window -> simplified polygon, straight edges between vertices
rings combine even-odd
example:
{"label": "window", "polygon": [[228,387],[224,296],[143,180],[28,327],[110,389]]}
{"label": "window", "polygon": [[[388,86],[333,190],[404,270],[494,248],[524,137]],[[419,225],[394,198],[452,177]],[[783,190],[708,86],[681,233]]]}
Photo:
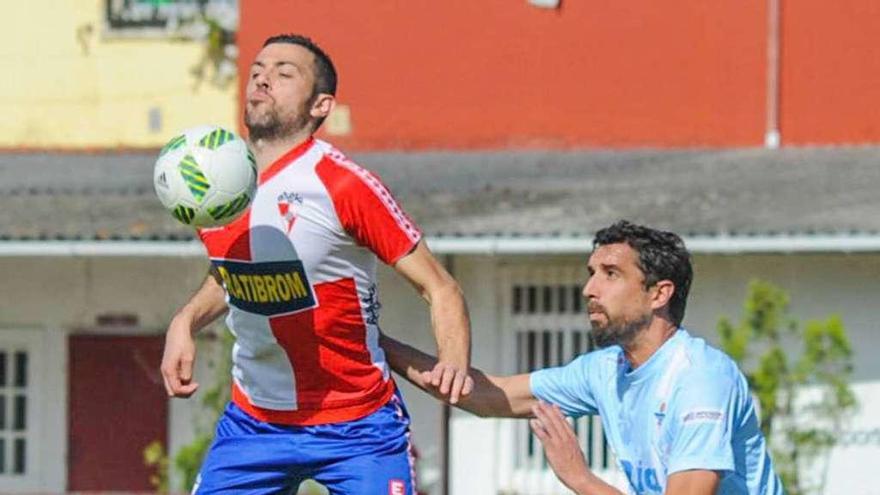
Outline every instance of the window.
{"label": "window", "polygon": [[[580,284],[546,283],[541,285],[514,285],[511,289],[511,311],[513,315],[524,316],[530,321],[514,329],[515,339],[516,373],[526,373],[542,368],[564,365],[579,355],[592,350],[593,344],[587,331]],[[573,426],[581,442],[589,466],[594,470],[608,470],[611,466],[609,447],[602,431],[601,422],[598,417],[582,417],[575,421]],[[517,440],[515,466],[519,467],[535,463],[535,457],[541,457],[541,465],[546,466],[538,441],[531,433],[527,425],[522,425]],[[554,320],[554,316],[573,316],[582,322],[573,326],[567,322]]]}
{"label": "window", "polygon": [[28,437],[29,423],[28,419],[30,375],[29,353],[20,347],[0,348],[0,475],[24,475],[28,473],[27,451],[29,447]]}
{"label": "window", "polygon": [[[1,493],[53,493],[63,491],[64,451],[60,446],[66,437],[65,408],[66,399],[63,388],[63,372],[66,336],[63,332],[49,332],[40,328],[20,329],[0,328],[0,488]],[[51,372],[44,367],[47,363],[53,363]]]}
{"label": "window", "polygon": [[[237,26],[238,6],[237,0],[105,0],[106,25],[112,34],[150,34],[162,36],[172,33],[176,35],[185,34],[180,31],[180,27],[204,16],[208,16],[217,21],[225,30],[234,31]],[[193,36],[198,36],[199,32],[188,33]]]}
{"label": "window", "polygon": [[[583,285],[587,279],[586,267],[582,260],[574,260],[569,263],[561,260],[555,263],[512,263],[501,268],[500,275],[500,312],[503,347],[501,358],[507,373],[527,373],[537,369],[567,364],[577,356],[592,349],[588,321],[582,296]],[[550,470],[539,441],[532,433],[526,420],[503,420],[500,429],[498,487],[500,491],[523,494],[556,494],[569,493]],[[606,440],[599,416],[584,416],[572,422],[589,467],[598,476],[614,486],[622,487],[625,482],[623,473],[618,470],[614,455]]]}

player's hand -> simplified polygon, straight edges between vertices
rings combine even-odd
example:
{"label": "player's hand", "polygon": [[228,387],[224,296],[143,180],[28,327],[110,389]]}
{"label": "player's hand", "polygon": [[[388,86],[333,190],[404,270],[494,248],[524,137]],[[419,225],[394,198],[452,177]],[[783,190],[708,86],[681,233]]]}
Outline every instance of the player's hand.
{"label": "player's hand", "polygon": [[193,367],[196,353],[194,340],[191,331],[191,325],[183,319],[174,317],[167,331],[163,356],[160,368],[167,394],[171,397],[188,398],[196,391],[199,385],[193,379]]}
{"label": "player's hand", "polygon": [[436,363],[433,369],[422,373],[422,378],[426,384],[437,389],[444,398],[448,398],[450,404],[457,404],[460,398],[469,395],[473,389],[474,383],[467,370],[453,364],[441,361]]}
{"label": "player's hand", "polygon": [[539,402],[531,408],[535,418],[530,420],[530,427],[543,445],[548,463],[561,481],[570,488],[578,493],[578,487],[583,486],[584,482],[593,476],[588,468],[576,436],[570,424],[566,420],[557,406]]}

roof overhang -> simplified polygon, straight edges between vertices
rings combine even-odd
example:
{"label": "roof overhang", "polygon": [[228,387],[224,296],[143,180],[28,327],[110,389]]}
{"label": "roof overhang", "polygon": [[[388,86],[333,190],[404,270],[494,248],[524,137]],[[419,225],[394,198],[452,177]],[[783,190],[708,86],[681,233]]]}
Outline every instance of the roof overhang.
{"label": "roof overhang", "polygon": [[[685,243],[693,254],[794,254],[817,253],[880,253],[880,234],[842,234],[740,235],[712,235],[684,237]],[[0,242],[0,257],[203,257],[207,254],[199,241],[119,240],[19,240]],[[592,247],[592,237],[584,236],[533,237],[525,236],[490,236],[450,237],[427,237],[428,244],[434,253],[448,255],[563,255],[582,254],[590,251]]]}
{"label": "roof overhang", "polygon": [[[809,253],[880,252],[880,235],[860,235],[803,235],[743,236],[721,235],[684,237],[685,244],[693,254],[749,254],[772,253],[780,254]],[[550,254],[583,254],[592,250],[592,237],[507,237],[485,238],[481,237],[461,238],[441,238],[427,239],[432,251],[443,254],[511,255]]]}

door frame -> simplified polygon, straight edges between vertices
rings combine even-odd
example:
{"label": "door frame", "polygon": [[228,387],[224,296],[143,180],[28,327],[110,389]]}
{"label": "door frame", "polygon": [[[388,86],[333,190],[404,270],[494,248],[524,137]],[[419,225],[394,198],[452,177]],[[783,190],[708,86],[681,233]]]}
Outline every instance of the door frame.
{"label": "door frame", "polygon": [[6,475],[0,476],[0,484],[10,493],[43,492],[64,492],[66,482],[67,428],[67,388],[66,384],[67,364],[66,333],[61,330],[39,327],[6,327],[0,328],[0,343],[5,347],[28,350],[27,435],[26,469],[28,473],[23,476]]}

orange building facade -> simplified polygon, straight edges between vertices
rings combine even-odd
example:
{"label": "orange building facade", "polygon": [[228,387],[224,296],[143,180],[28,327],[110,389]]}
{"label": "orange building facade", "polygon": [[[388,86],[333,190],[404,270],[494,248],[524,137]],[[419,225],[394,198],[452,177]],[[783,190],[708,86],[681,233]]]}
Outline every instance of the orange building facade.
{"label": "orange building facade", "polygon": [[[373,2],[252,0],[241,3],[239,71],[242,76],[266,37],[283,32],[303,33],[318,41],[333,58],[340,72],[339,101],[344,122],[329,137],[344,149],[443,149],[700,147],[744,147],[764,145],[768,127],[768,85],[769,1],[749,0],[711,2],[634,0],[623,2],[564,0],[557,9],[539,8],[523,0]],[[769,86],[779,96],[776,105],[782,145],[880,142],[880,115],[870,111],[880,103],[880,60],[871,37],[880,30],[880,8],[874,0],[847,0],[833,5],[816,0],[780,2],[778,85]]]}

